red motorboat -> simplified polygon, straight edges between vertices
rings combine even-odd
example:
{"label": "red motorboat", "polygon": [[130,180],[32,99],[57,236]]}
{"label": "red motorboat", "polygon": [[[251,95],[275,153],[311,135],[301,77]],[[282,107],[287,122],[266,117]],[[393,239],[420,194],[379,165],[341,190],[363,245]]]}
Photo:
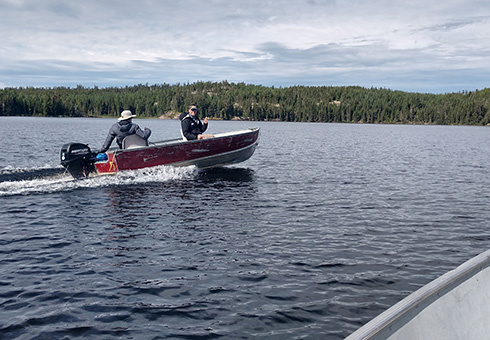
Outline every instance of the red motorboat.
{"label": "red motorboat", "polygon": [[91,150],[88,145],[80,143],[71,143],[63,145],[60,156],[62,165],[76,179],[86,178],[93,175],[112,174],[125,170],[132,170],[163,165],[176,166],[188,166],[193,165],[199,168],[219,167],[242,162],[250,158],[253,154],[258,143],[259,128],[250,128],[243,130],[215,134],[213,138],[189,141],[178,139],[149,143],[136,135],[127,136],[123,143],[123,149],[111,148],[104,154],[99,154]]}

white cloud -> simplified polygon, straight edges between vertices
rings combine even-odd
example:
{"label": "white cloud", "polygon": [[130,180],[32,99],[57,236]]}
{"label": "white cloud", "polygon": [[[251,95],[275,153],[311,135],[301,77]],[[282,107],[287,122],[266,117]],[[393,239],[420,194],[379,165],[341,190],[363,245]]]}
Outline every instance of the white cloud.
{"label": "white cloud", "polygon": [[476,0],[414,1],[400,3],[387,0],[315,1],[286,0],[265,2],[256,0],[240,1],[213,1],[183,0],[178,2],[153,0],[123,1],[86,0],[81,2],[69,2],[58,0],[0,0],[0,9],[5,19],[0,22],[0,72],[1,86],[73,86],[77,84],[106,86],[136,83],[168,83],[204,80],[224,80],[281,86],[295,85],[355,85],[385,87],[414,91],[442,92],[487,87],[490,43],[485,35],[490,29],[490,3]]}

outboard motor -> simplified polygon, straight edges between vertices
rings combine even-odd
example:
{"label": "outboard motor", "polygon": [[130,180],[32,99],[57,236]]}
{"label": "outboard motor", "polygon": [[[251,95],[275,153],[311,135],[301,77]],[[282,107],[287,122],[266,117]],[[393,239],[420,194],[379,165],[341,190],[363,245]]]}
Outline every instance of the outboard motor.
{"label": "outboard motor", "polygon": [[80,179],[88,177],[91,172],[96,172],[94,164],[96,160],[97,153],[92,152],[89,147],[90,146],[80,143],[70,143],[62,146],[60,157],[61,165],[66,168],[75,179]]}

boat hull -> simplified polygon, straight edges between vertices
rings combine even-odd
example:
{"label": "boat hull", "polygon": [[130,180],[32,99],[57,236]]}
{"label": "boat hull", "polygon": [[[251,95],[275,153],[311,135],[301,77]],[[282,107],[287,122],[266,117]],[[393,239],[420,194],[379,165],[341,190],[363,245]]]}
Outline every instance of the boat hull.
{"label": "boat hull", "polygon": [[177,140],[172,140],[153,143],[146,147],[138,147],[124,150],[112,149],[107,152],[108,160],[104,162],[96,162],[95,166],[97,174],[109,174],[124,170],[133,170],[163,165],[176,166],[188,166],[193,165],[200,168],[206,168],[224,166],[242,162],[250,158],[253,154],[258,143],[259,131],[258,127],[250,129],[218,134],[213,138],[189,141]]}
{"label": "boat hull", "polygon": [[476,339],[487,339],[490,332],[490,250],[487,250],[453,270],[436,279],[413,293],[384,312],[350,335],[344,340],[405,340],[420,339],[443,340]]}

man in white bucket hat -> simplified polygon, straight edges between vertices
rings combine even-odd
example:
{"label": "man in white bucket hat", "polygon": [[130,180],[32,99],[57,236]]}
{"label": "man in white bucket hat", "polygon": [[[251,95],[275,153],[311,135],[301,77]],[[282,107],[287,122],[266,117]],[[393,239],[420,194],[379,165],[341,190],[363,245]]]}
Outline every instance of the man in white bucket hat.
{"label": "man in white bucket hat", "polygon": [[122,150],[122,142],[125,137],[135,134],[144,139],[147,140],[151,134],[151,130],[147,128],[143,130],[136,124],[132,123],[132,118],[135,117],[130,110],[125,110],[120,113],[122,115],[118,118],[118,122],[114,123],[109,132],[106,139],[100,152],[106,152],[110,147],[114,139]]}

